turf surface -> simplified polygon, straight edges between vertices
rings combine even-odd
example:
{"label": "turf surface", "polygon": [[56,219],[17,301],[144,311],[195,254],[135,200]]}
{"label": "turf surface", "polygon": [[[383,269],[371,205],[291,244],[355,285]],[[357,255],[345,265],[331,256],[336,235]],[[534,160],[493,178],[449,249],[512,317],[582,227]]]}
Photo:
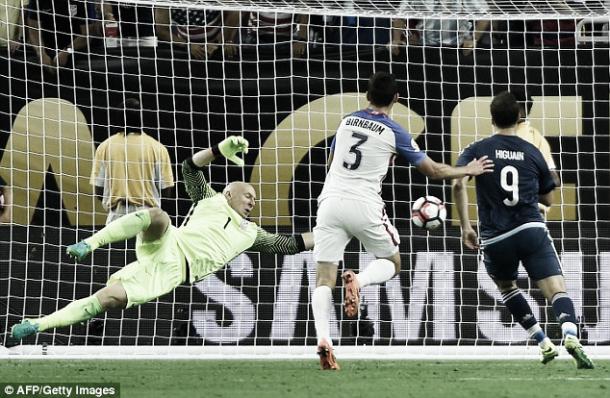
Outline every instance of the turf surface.
{"label": "turf surface", "polygon": [[236,397],[240,398],[263,397],[350,397],[491,397],[495,398],[532,397],[548,398],[555,397],[585,398],[610,397],[610,361],[596,361],[596,370],[576,370],[571,361],[557,360],[545,366],[533,361],[374,361],[370,360],[352,361],[341,361],[342,370],[338,372],[321,372],[316,361],[244,361],[230,360],[220,361],[124,360],[120,361],[96,360],[1,360],[0,365],[0,382],[41,382],[52,383],[73,382],[120,383],[122,398],[189,397]]}

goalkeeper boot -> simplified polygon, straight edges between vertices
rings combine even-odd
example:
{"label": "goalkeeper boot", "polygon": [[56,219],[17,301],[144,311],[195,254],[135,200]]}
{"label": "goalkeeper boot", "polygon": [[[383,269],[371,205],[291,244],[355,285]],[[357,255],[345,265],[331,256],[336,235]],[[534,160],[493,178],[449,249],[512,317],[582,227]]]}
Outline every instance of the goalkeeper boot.
{"label": "goalkeeper boot", "polygon": [[588,357],[584,351],[582,346],[576,336],[569,335],[565,337],[564,344],[565,347],[568,352],[574,359],[577,369],[594,369],[594,364]]}
{"label": "goalkeeper boot", "polygon": [[550,362],[559,355],[559,350],[550,340],[544,339],[546,340],[540,348],[541,356],[542,354],[541,361],[542,364],[546,364]]}
{"label": "goalkeeper boot", "polygon": [[344,284],[344,311],[347,317],[353,318],[357,316],[359,311],[360,303],[360,289],[358,281],[354,272],[350,270],[343,273],[342,277]]}
{"label": "goalkeeper boot", "polygon": [[19,324],[14,325],[11,329],[11,336],[16,339],[20,340],[26,337],[37,333],[39,328],[37,324],[30,323],[29,319],[25,319]]}
{"label": "goalkeeper boot", "polygon": [[332,347],[328,341],[324,339],[322,339],[319,344],[317,348],[317,353],[320,359],[320,365],[322,370],[340,370],[340,367],[336,360]]}
{"label": "goalkeeper boot", "polygon": [[66,252],[70,257],[78,261],[80,261],[86,257],[92,251],[90,245],[84,241],[77,242],[79,243],[68,246]]}

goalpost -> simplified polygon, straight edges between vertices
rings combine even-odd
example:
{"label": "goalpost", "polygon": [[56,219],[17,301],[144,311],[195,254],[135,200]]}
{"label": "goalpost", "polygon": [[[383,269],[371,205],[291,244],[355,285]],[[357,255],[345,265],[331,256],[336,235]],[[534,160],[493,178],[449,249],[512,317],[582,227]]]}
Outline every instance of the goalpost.
{"label": "goalpost", "polygon": [[[434,1],[297,1],[166,1],[110,1],[112,19],[103,7],[87,9],[83,21],[90,48],[72,50],[67,65],[42,67],[30,41],[24,48],[18,15],[26,21],[32,17],[19,11],[20,0],[1,4],[0,53],[0,180],[12,194],[12,221],[0,224],[0,356],[30,357],[39,355],[117,358],[144,354],[167,358],[310,358],[315,354],[315,336],[310,300],[315,284],[315,265],[311,252],[288,256],[244,252],[218,273],[192,286],[184,285],[156,301],[124,311],[111,311],[85,324],[45,332],[18,343],[9,338],[11,326],[23,318],[45,315],[102,288],[111,274],[135,259],[133,241],[99,249],[82,264],[74,264],[65,254],[65,247],[103,227],[107,215],[89,182],[95,148],[115,131],[119,104],[129,97],[141,99],[145,131],[168,148],[177,182],[173,197],[162,202],[176,226],[180,224],[191,205],[181,180],[181,162],[197,150],[212,145],[231,134],[242,134],[252,145],[242,168],[216,160],[207,175],[217,191],[234,179],[252,183],[259,197],[252,219],[271,232],[302,233],[315,227],[316,198],[322,189],[331,139],[342,116],[366,106],[366,81],[375,70],[392,71],[400,84],[401,98],[392,115],[433,159],[453,164],[463,146],[492,132],[488,108],[492,95],[506,89],[525,90],[533,99],[529,122],[547,138],[562,181],[557,203],[549,212],[548,221],[580,323],[581,338],[595,358],[610,356],[610,128],[609,1],[489,0],[475,8],[453,0],[450,7],[433,7]],[[338,357],[382,358],[531,357],[539,353],[520,326],[512,321],[477,254],[462,247],[449,184],[429,181],[398,159],[382,186],[388,214],[401,235],[402,272],[384,285],[363,288],[360,320],[344,319],[340,284],[335,290],[331,329]],[[417,44],[422,20],[465,21],[467,42],[477,21],[489,21],[487,32],[477,35],[475,49]],[[427,233],[410,224],[410,203],[427,193],[447,201],[450,219],[436,231]],[[169,15],[196,23],[208,18],[208,54],[202,58],[192,46],[196,44],[174,27],[161,24],[155,10],[168,7],[188,11]],[[557,342],[562,336],[551,309],[524,273],[518,282],[546,333]],[[342,267],[361,270],[372,259],[356,241],[349,244]],[[238,27],[227,26],[231,12],[239,12]],[[162,29],[173,33],[171,43],[158,36]],[[50,18],[56,10],[39,11]],[[219,29],[219,43],[212,35]]]}

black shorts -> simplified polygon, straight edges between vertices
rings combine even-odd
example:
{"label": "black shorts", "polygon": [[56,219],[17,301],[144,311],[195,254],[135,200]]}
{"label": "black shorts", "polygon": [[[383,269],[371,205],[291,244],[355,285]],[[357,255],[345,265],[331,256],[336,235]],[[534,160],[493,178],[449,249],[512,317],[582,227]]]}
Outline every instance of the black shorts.
{"label": "black shorts", "polygon": [[533,227],[524,229],[499,241],[485,245],[483,250],[485,267],[488,273],[493,279],[503,281],[516,280],[518,276],[518,266],[521,261],[530,278],[536,281],[555,275],[562,275],[561,265],[548,230],[547,228]]}

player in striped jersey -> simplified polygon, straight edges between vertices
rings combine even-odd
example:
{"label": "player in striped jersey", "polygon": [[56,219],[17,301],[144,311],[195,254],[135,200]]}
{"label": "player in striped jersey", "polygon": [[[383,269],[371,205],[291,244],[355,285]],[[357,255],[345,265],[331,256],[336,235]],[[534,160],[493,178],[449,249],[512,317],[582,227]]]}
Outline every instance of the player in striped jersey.
{"label": "player in striped jersey", "polygon": [[247,218],[255,205],[256,194],[252,186],[244,182],[231,182],[221,193],[217,193],[206,181],[202,169],[220,155],[239,165],[243,165],[243,160],[236,155],[241,152],[247,152],[248,142],[242,137],[232,136],[213,147],[200,151],[183,163],[183,175],[188,193],[193,203],[188,215],[180,228],[172,226],[168,215],[159,208],[147,209],[128,214],[114,221],[87,239],[68,247],[67,253],[79,261],[100,246],[137,236],[136,250],[137,260],[112,275],[104,288],[90,296],[73,302],[51,315],[35,319],[26,319],[12,328],[12,336],[19,339],[35,333],[84,321],[110,309],[128,308],[148,302],[170,292],[184,282],[194,283],[217,271],[234,258],[246,250],[272,254],[292,254],[313,248],[313,238],[311,233],[289,236],[268,233]]}

